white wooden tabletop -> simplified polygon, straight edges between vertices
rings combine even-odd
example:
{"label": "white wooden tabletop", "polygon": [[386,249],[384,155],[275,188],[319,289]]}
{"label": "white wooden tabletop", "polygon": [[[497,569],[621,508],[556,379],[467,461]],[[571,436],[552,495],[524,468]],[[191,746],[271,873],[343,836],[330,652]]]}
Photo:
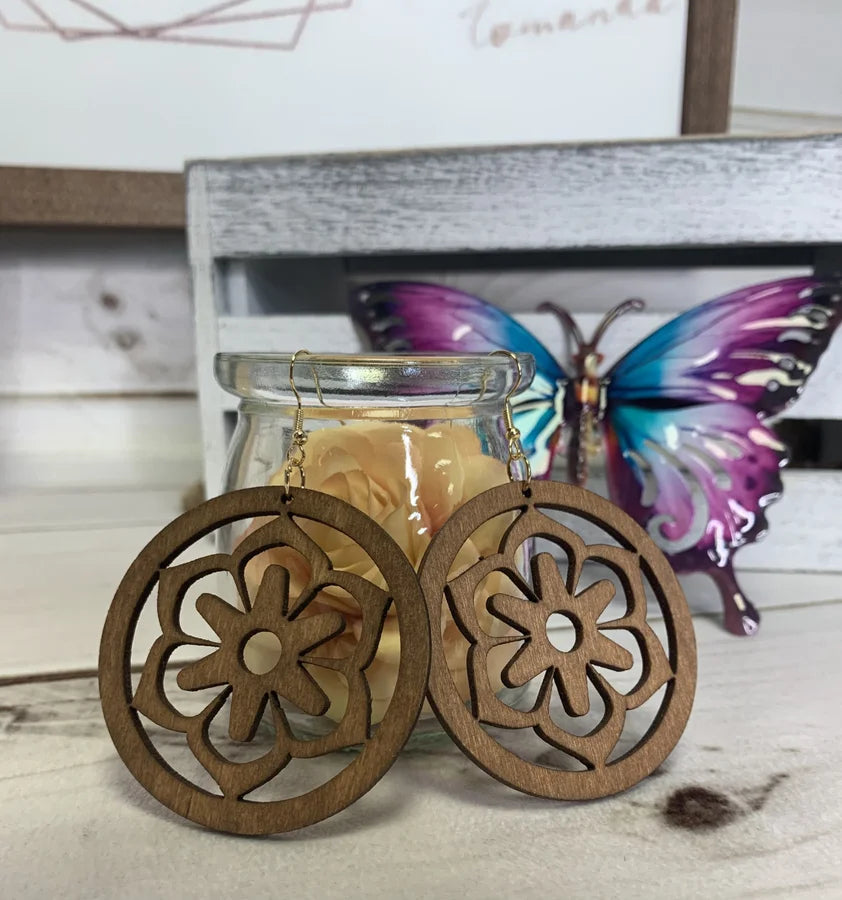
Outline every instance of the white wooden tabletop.
{"label": "white wooden tabletop", "polygon": [[467,761],[445,738],[424,750],[404,753],[383,780],[350,809],[305,831],[275,838],[247,839],[212,834],[173,816],[138,786],[116,756],[102,721],[95,679],[87,677],[43,681],[20,675],[0,685],[0,895],[11,898],[279,897],[480,897],[842,897],[842,720],[838,693],[842,682],[842,601],[767,610],[760,636],[750,640],[733,639],[708,615],[695,618],[699,645],[699,689],[690,724],[677,749],[657,773],[626,794],[594,803],[561,803],[532,799],[501,786]]}

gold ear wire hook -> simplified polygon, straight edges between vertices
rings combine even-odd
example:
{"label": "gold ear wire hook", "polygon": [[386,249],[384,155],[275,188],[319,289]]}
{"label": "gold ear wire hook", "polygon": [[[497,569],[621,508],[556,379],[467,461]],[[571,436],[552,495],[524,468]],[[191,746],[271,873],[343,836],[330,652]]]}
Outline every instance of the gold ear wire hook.
{"label": "gold ear wire hook", "polygon": [[309,356],[309,350],[298,350],[291,356],[289,368],[289,378],[290,388],[295,397],[297,405],[291,442],[286,455],[286,465],[284,471],[284,482],[285,492],[289,492],[292,473],[297,470],[299,477],[299,486],[304,488],[306,484],[306,478],[303,465],[306,457],[304,446],[307,440],[307,435],[303,427],[304,417],[302,399],[295,383],[294,368],[299,356],[303,354]]}
{"label": "gold ear wire hook", "polygon": [[[521,433],[514,423],[511,402],[512,397],[517,393],[522,381],[522,370],[520,362],[516,354],[508,350],[501,349],[490,354],[508,356],[513,361],[516,371],[516,377],[504,400],[503,414],[505,426],[505,434],[508,445],[508,458],[507,465],[508,477],[511,482],[524,481],[527,489],[531,480],[532,475],[530,462],[523,449],[521,441]],[[515,471],[517,462],[522,464],[524,477],[520,478]]]}
{"label": "gold ear wire hook", "polygon": [[303,349],[294,352],[290,358],[289,371],[289,382],[291,390],[294,394],[299,410],[302,406],[302,400],[295,383],[294,372],[294,368],[299,356],[303,354],[310,356],[309,351]]}
{"label": "gold ear wire hook", "polygon": [[321,406],[328,407],[328,405],[324,398],[319,379],[318,374],[314,365],[310,365],[310,370],[314,383],[317,397]]}

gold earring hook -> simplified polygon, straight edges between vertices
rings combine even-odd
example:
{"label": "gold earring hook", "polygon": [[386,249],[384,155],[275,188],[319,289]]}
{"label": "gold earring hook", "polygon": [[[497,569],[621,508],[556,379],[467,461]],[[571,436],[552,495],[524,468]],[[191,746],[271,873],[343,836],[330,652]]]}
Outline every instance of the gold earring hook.
{"label": "gold earring hook", "polygon": [[[491,355],[503,355],[508,357],[513,361],[516,371],[516,377],[504,400],[503,414],[505,426],[505,434],[508,445],[508,458],[507,465],[508,477],[511,482],[523,481],[527,490],[531,480],[532,475],[530,462],[523,449],[520,430],[516,426],[513,419],[511,400],[518,390],[522,381],[522,370],[520,362],[516,354],[508,350],[502,349],[492,353]],[[523,477],[519,477],[516,470],[518,462],[522,465]]]}
{"label": "gold earring hook", "polygon": [[520,362],[517,356],[514,352],[504,349],[493,351],[491,355],[500,355],[508,357],[514,364],[516,372],[516,378],[506,395],[504,402],[508,405],[513,397],[517,392],[520,386],[522,379],[522,370]]}
{"label": "gold earring hook", "polygon": [[289,368],[289,378],[290,388],[295,397],[297,405],[291,441],[286,457],[286,465],[284,471],[284,483],[285,491],[289,494],[292,472],[297,470],[299,478],[299,487],[304,488],[306,484],[306,478],[304,470],[304,463],[306,455],[304,447],[308,438],[303,426],[304,418],[302,398],[295,383],[294,368],[299,356],[303,354],[309,356],[309,350],[298,350],[291,356]]}
{"label": "gold earring hook", "polygon": [[303,354],[308,356],[310,355],[309,351],[301,349],[293,353],[290,359],[289,370],[289,382],[291,390],[295,397],[299,410],[302,406],[302,400],[295,383],[294,372],[294,368],[299,356]]}

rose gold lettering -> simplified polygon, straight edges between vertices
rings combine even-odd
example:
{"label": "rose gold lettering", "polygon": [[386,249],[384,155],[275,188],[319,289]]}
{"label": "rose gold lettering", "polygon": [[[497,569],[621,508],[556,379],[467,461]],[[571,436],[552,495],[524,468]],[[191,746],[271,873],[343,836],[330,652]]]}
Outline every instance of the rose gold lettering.
{"label": "rose gold lettering", "polygon": [[477,48],[488,46],[488,41],[480,39],[480,24],[482,19],[488,8],[490,0],[481,0],[476,5],[465,10],[461,13],[461,17],[470,19],[470,36],[471,44]]}
{"label": "rose gold lettering", "polygon": [[552,22],[548,21],[537,21],[521,23],[520,34],[529,34],[538,36],[542,34],[552,34],[555,30]]}
{"label": "rose gold lettering", "polygon": [[586,21],[582,24],[595,25],[600,22],[606,25],[610,23],[611,19],[607,10],[603,9],[599,9],[591,12],[585,20]]}
{"label": "rose gold lettering", "polygon": [[675,3],[670,0],[617,0],[611,4],[595,8],[580,17],[572,10],[562,9],[550,19],[538,18],[525,18],[520,20],[502,21],[486,24],[493,13],[493,0],[481,0],[462,12],[462,18],[469,18],[469,32],[472,45],[478,48],[490,46],[500,48],[516,37],[535,38],[562,32],[574,31],[587,27],[607,26],[621,17],[635,19],[642,15],[664,15],[675,8]]}
{"label": "rose gold lettering", "polygon": [[490,42],[492,46],[499,48],[511,37],[511,27],[510,23],[498,23],[491,28],[490,37]]}

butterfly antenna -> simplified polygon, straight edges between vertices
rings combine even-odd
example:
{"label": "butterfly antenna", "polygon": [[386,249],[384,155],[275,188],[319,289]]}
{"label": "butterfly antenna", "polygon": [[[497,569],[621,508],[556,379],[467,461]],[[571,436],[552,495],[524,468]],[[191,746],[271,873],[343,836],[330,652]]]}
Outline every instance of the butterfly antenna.
{"label": "butterfly antenna", "polygon": [[595,349],[609,326],[618,318],[628,312],[635,311],[642,311],[645,307],[645,301],[640,298],[631,298],[622,302],[607,313],[599,323],[592,337],[590,344],[591,349]]}
{"label": "butterfly antenna", "polygon": [[550,302],[543,302],[537,309],[538,312],[549,312],[556,316],[560,322],[566,334],[574,340],[577,350],[582,348],[584,344],[584,339],[581,331],[570,313],[566,310]]}

